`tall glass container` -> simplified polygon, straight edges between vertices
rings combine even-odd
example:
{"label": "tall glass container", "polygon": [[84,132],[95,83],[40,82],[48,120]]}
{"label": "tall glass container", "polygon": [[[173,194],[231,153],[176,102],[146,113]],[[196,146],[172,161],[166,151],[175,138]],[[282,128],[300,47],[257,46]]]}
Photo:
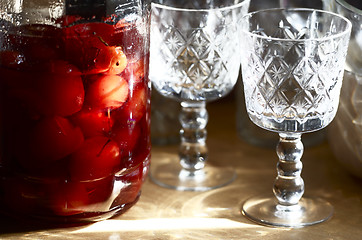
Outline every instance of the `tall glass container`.
{"label": "tall glass container", "polygon": [[10,215],[25,218],[35,218],[59,222],[84,222],[102,220],[123,212],[135,203],[139,197],[141,186],[148,171],[150,152],[150,85],[148,79],[149,39],[149,2],[133,0],[26,0],[22,1],[6,0],[0,2],[0,134],[0,199],[1,209]]}
{"label": "tall glass container", "polygon": [[338,161],[349,171],[356,176],[362,178],[362,1],[358,0],[324,0],[325,8],[343,16],[349,19],[352,24],[352,29],[347,56],[343,84],[340,99],[340,103],[336,118],[328,130],[328,141]]}

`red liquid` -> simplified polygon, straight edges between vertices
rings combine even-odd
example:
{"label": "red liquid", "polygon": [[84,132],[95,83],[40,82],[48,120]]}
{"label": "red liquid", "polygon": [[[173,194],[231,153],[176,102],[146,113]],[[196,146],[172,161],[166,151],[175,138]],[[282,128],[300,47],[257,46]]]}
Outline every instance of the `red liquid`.
{"label": "red liquid", "polygon": [[35,25],[11,27],[9,32],[0,36],[3,46],[0,51],[0,83],[1,93],[0,124],[1,128],[0,191],[0,198],[5,209],[14,213],[33,217],[72,222],[100,220],[121,212],[136,202],[149,167],[150,145],[149,113],[150,91],[147,77],[148,55],[145,51],[146,41],[133,25],[121,21],[116,24],[90,22],[86,23],[59,21],[62,27]]}

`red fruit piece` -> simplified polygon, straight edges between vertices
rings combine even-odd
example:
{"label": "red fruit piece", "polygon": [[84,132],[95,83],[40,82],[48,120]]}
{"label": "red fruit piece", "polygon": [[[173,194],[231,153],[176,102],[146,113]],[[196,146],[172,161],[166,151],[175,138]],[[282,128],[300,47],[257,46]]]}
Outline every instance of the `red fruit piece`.
{"label": "red fruit piece", "polygon": [[[50,115],[67,116],[79,111],[82,107],[84,100],[84,88],[80,71],[74,66],[64,61],[57,60],[46,64],[37,64],[34,68],[34,72],[18,71],[5,68],[0,68],[4,82],[10,89],[8,91],[9,98],[19,102],[29,112],[33,112],[34,114],[50,116]],[[12,105],[12,102],[7,103]]]}
{"label": "red fruit piece", "polygon": [[110,40],[110,45],[113,46],[121,45],[123,50],[126,55],[128,59],[139,59],[144,52],[145,52],[144,49],[146,45],[146,40],[143,35],[139,32],[135,24],[127,23],[126,22],[121,20],[115,25],[114,30],[114,34],[113,32],[112,37]]}
{"label": "red fruit piece", "polygon": [[126,100],[128,96],[128,84],[122,77],[115,75],[101,75],[97,80],[90,84],[87,90],[86,100],[89,107],[94,108],[117,108],[123,105]]}
{"label": "red fruit piece", "polygon": [[103,178],[108,176],[112,174],[118,167],[120,163],[119,157],[120,153],[120,150],[117,144],[113,141],[105,137],[96,137],[85,140],[81,147],[74,153],[70,156],[70,173],[72,181],[85,181]]}
{"label": "red fruit piece", "polygon": [[49,203],[50,207],[54,212],[56,214],[60,216],[68,216],[82,213],[82,212],[86,211],[86,208],[89,202],[88,194],[84,184],[82,183],[67,182],[65,183],[54,184],[50,190],[49,197]]}
{"label": "red fruit piece", "polygon": [[67,119],[55,116],[57,117],[49,117],[42,120],[31,130],[30,135],[25,144],[25,148],[20,151],[19,161],[26,169],[39,169],[47,165],[54,163],[54,161],[61,159],[78,149],[84,141],[83,135],[80,128],[73,126]]}
{"label": "red fruit piece", "polygon": [[53,43],[53,45],[48,44],[47,46],[44,42],[45,40],[41,41],[39,41],[34,43],[30,42],[29,43],[25,52],[26,55],[28,60],[35,62],[45,62],[49,60],[50,59],[55,59],[59,58],[61,54],[59,48],[59,44],[55,43]]}
{"label": "red fruit piece", "polygon": [[114,186],[115,177],[113,176],[109,176],[109,177],[102,179],[94,181],[84,182],[85,185],[87,190],[90,203],[99,203],[103,202],[105,203],[102,208],[101,211],[108,211],[109,209],[110,202],[112,202],[112,194]]}
{"label": "red fruit piece", "polygon": [[37,66],[37,70],[42,71],[46,72],[44,73],[49,73],[61,75],[74,76],[80,76],[81,74],[80,70],[75,66],[71,64],[68,62],[61,60],[53,60],[41,65],[39,65]]}
{"label": "red fruit piece", "polygon": [[80,71],[74,66],[64,61],[54,61],[44,66],[44,72],[39,77],[36,88],[43,100],[44,108],[40,110],[47,115],[51,114],[63,116],[68,116],[81,110],[84,100],[84,95],[85,93]]}
{"label": "red fruit piece", "polygon": [[130,83],[137,84],[145,80],[144,79],[144,78],[148,71],[148,63],[146,60],[148,59],[143,59],[142,57],[142,59],[135,62],[128,62],[127,68],[125,70],[122,74],[122,78],[123,77]]}
{"label": "red fruit piece", "polygon": [[81,57],[80,60],[82,62],[78,63],[78,66],[83,70],[81,71],[85,74],[92,74],[103,73],[109,70],[114,56],[114,48],[103,45],[104,44],[100,42],[95,42],[99,40],[95,40],[94,44],[88,48],[85,48],[84,52]]}
{"label": "red fruit piece", "polygon": [[129,96],[128,100],[118,112],[117,110],[116,118],[125,119],[130,119],[134,121],[139,121],[144,115],[147,110],[147,106],[149,97],[149,94],[145,87],[143,87],[141,83],[133,90],[133,92],[129,94]]}
{"label": "red fruit piece", "polygon": [[120,47],[111,47],[113,54],[110,67],[107,73],[108,74],[119,74],[123,72],[127,65],[127,60],[126,56],[122,50],[122,48]]}
{"label": "red fruit piece", "polygon": [[104,136],[108,135],[110,131],[114,121],[110,116],[110,112],[103,110],[96,109],[94,110],[82,110],[74,115],[72,118],[72,120],[75,124],[81,128],[83,133],[86,138],[97,136]]}
{"label": "red fruit piece", "polygon": [[145,123],[147,122],[146,118],[143,118],[138,124],[140,127],[140,135],[139,135],[137,143],[132,151],[132,157],[127,159],[122,159],[127,161],[123,162],[128,168],[136,166],[140,164],[145,161],[145,160],[150,158],[151,145],[149,124]]}
{"label": "red fruit piece", "polygon": [[112,60],[116,55],[115,48],[109,45],[110,38],[114,30],[111,25],[103,23],[85,23],[79,24],[64,29],[64,39],[66,59],[79,67],[84,74],[94,74],[108,71],[111,66]]}
{"label": "red fruit piece", "polygon": [[[19,87],[13,86],[15,87],[8,90],[8,98],[7,107],[9,112],[19,111],[19,112],[9,116],[8,117],[14,118],[14,116],[19,116],[20,113],[27,117],[25,119],[40,120],[41,115],[44,111],[44,109],[48,109],[44,100],[37,92],[34,88],[30,87],[25,87],[17,86]],[[10,109],[17,105],[19,109]],[[22,119],[16,119],[17,122]],[[29,76],[28,80],[32,80]]]}
{"label": "red fruit piece", "polygon": [[126,125],[117,125],[112,128],[111,138],[117,143],[120,149],[120,153],[122,157],[128,156],[132,156],[132,151],[138,141],[141,132],[140,128],[137,124],[133,123],[129,123]]}

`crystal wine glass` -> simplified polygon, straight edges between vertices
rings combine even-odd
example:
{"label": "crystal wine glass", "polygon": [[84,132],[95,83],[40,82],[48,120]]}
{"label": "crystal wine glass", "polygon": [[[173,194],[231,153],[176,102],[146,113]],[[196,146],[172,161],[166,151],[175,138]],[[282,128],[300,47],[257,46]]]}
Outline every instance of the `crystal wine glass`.
{"label": "crystal wine glass", "polygon": [[150,173],[151,179],[156,183],[165,187],[186,191],[203,191],[223,186],[231,182],[235,177],[235,171],[228,168],[214,167],[209,164],[205,165],[208,158],[208,150],[206,144],[206,127],[208,120],[208,113],[206,109],[206,102],[218,99],[229,93],[236,83],[240,65],[240,58],[235,54],[239,49],[238,22],[242,16],[246,14],[249,6],[249,0],[221,0],[211,1],[207,0],[197,1],[191,0],[187,1],[167,0],[161,4],[153,3],[151,7],[151,38],[150,61],[150,78],[155,89],[164,96],[180,101],[182,107],[179,118],[182,127],[180,131],[181,141],[179,152],[179,158],[164,162],[153,162]]}
{"label": "crystal wine glass", "polygon": [[249,117],[257,125],[265,129],[279,133],[280,138],[276,150],[279,160],[277,167],[277,176],[274,183],[273,190],[275,197],[264,196],[249,198],[242,207],[242,213],[250,219],[263,224],[276,226],[297,227],[323,222],[332,216],[333,208],[329,203],[317,198],[302,198],[304,191],[304,183],[301,177],[303,146],[301,139],[302,133],[312,132],[326,127],[333,119],[337,111],[345,61],[351,28],[351,23],[343,17],[332,13],[311,9],[269,9],[245,15],[242,21],[242,49],[241,54],[242,70],[246,104]]}

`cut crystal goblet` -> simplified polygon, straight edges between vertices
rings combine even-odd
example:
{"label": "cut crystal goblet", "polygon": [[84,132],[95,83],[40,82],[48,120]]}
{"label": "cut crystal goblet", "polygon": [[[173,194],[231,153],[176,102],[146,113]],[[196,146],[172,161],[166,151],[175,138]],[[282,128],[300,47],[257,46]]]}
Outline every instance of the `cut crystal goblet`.
{"label": "cut crystal goblet", "polygon": [[248,14],[242,20],[242,50],[241,54],[242,70],[246,105],[249,117],[257,125],[265,129],[279,133],[280,139],[276,149],[279,160],[277,167],[277,176],[275,180],[273,190],[275,197],[255,197],[246,201],[242,208],[243,214],[254,221],[264,224],[276,226],[297,227],[314,224],[327,220],[332,216],[333,208],[328,202],[314,198],[302,198],[304,191],[304,182],[301,177],[303,146],[301,139],[302,133],[312,132],[326,127],[333,119],[337,111],[347,49],[351,28],[351,23],[343,17],[332,13],[311,9],[270,9]]}
{"label": "cut crystal goblet", "polygon": [[249,6],[249,0],[185,1],[168,0],[152,4],[151,23],[150,77],[155,89],[164,96],[180,101],[182,107],[179,117],[182,128],[180,132],[181,140],[177,162],[172,161],[153,163],[150,175],[152,180],[162,186],[179,190],[202,191],[224,186],[232,181],[235,177],[235,172],[231,169],[212,166],[206,163],[208,156],[208,150],[206,144],[206,127],[208,120],[208,113],[206,109],[206,102],[221,98],[230,92],[236,83],[240,66],[240,58],[236,53],[239,49],[240,44],[238,31],[240,18],[246,14]]}

